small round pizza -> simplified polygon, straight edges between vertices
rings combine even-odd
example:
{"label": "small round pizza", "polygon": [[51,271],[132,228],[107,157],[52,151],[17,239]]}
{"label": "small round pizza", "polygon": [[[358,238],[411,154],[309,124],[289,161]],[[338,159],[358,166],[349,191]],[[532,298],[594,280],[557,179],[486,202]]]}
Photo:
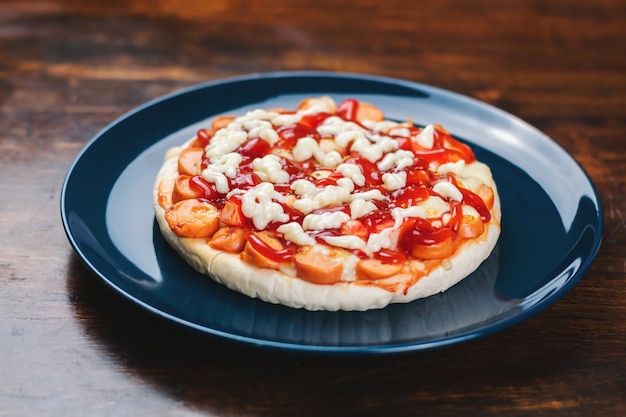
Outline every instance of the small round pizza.
{"label": "small round pizza", "polygon": [[404,303],[445,291],[472,273],[491,253],[499,237],[501,212],[498,193],[489,166],[477,160],[472,150],[439,125],[416,126],[410,121],[389,121],[377,106],[351,98],[338,103],[329,96],[306,98],[294,109],[257,109],[240,116],[219,116],[187,142],[168,151],[154,184],[154,210],[163,237],[194,269],[238,292],[273,303],[311,310],[364,310],[382,308],[392,303]]}

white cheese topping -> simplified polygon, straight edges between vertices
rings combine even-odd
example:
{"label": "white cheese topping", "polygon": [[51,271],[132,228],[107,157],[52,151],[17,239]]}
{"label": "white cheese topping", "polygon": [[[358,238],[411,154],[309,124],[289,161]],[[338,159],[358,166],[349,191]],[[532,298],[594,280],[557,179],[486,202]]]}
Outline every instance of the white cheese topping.
{"label": "white cheese topping", "polygon": [[356,128],[351,128],[350,129],[351,125],[347,123],[342,127],[347,128],[343,130],[337,129],[338,130],[335,136],[335,142],[339,147],[343,148],[347,148],[350,143],[354,143],[362,140],[369,141],[366,136],[364,131],[360,127],[356,126]]}
{"label": "white cheese topping", "polygon": [[365,136],[365,131],[362,127],[355,123],[344,120],[337,116],[331,116],[324,120],[324,121],[317,129],[320,134],[325,137],[335,137],[335,141],[340,148],[344,148],[357,137]]}
{"label": "white cheese topping", "polygon": [[294,243],[301,246],[313,246],[316,242],[314,238],[309,235],[305,232],[300,224],[296,222],[292,222],[281,225],[277,229],[278,233],[283,233],[285,239]]}
{"label": "white cheese topping", "polygon": [[334,101],[331,97],[327,96],[323,96],[312,99],[307,100],[306,104],[303,109],[299,110],[299,113],[305,115],[323,113],[332,113],[336,110],[336,106]]}
{"label": "white cheese topping", "polygon": [[393,168],[400,170],[412,166],[414,163],[414,153],[410,151],[404,150],[397,150],[397,151],[386,154],[383,158],[377,165],[378,169],[381,171],[387,171]]}
{"label": "white cheese topping", "polygon": [[450,205],[437,196],[431,196],[419,205],[403,208],[399,207],[392,209],[391,214],[393,219],[395,220],[394,227],[399,227],[406,218],[421,218],[425,219],[438,217],[450,210]]}
{"label": "white cheese topping", "polygon": [[337,166],[336,171],[342,174],[343,176],[352,180],[355,185],[360,186],[365,185],[365,178],[359,165],[354,164],[350,163],[343,163]]}
{"label": "white cheese topping", "polygon": [[376,210],[377,206],[370,201],[358,198],[353,200],[350,204],[351,218],[353,219],[357,219],[366,215]]}
{"label": "white cheese topping", "polygon": [[[269,144],[273,146],[276,143],[280,140],[280,138],[278,134],[275,130],[271,129],[261,129],[258,133],[258,137],[264,140]],[[250,138],[250,133],[249,136]]]}
{"label": "white cheese topping", "polygon": [[394,226],[395,228],[400,227],[404,220],[409,217],[418,218],[426,218],[427,216],[425,208],[421,206],[410,206],[412,207],[402,208],[399,207],[392,209],[391,213],[392,217],[395,221]]}
{"label": "white cheese topping", "polygon": [[321,166],[330,167],[335,167],[341,162],[342,156],[336,151],[331,151],[327,153],[324,152],[316,140],[310,137],[305,137],[299,139],[292,152],[295,161],[301,162],[313,157],[314,157]]}
{"label": "white cheese topping", "polygon": [[414,138],[415,142],[421,146],[427,149],[432,149],[434,145],[434,125],[428,125],[423,128],[421,132]]}
{"label": "white cheese topping", "polygon": [[304,214],[307,214],[319,208],[313,199],[309,198],[301,198],[303,199],[299,199],[295,200],[292,204],[292,207]]}
{"label": "white cheese topping", "polygon": [[365,241],[357,236],[349,235],[342,236],[324,236],[320,238],[330,245],[337,247],[354,250],[355,249],[367,250],[368,249]]}
{"label": "white cheese topping", "polygon": [[381,191],[377,189],[374,189],[363,192],[359,192],[351,194],[350,198],[350,202],[356,199],[375,200],[379,200],[381,201],[385,199],[385,198]]}
{"label": "white cheese topping", "polygon": [[232,152],[224,155],[217,156],[210,158],[210,165],[204,170],[209,170],[222,173],[231,179],[237,176],[239,166],[242,161],[242,156],[236,152]]}
{"label": "white cheese topping", "polygon": [[[354,188],[353,183],[348,179],[342,178],[338,181],[336,186],[331,185],[323,188],[313,199],[318,209],[319,208],[337,206],[348,200],[350,194]],[[347,183],[343,180],[347,180]]]}
{"label": "white cheese topping", "polygon": [[394,247],[397,245],[397,233],[393,233],[399,230],[395,227],[387,228],[378,233],[373,233],[369,235],[367,243],[367,248],[372,252],[377,252],[384,248],[386,249]]}
{"label": "white cheese topping", "polygon": [[217,192],[224,194],[229,193],[230,189],[227,177],[223,173],[209,169],[202,170],[202,177],[207,181],[215,184]]}
{"label": "white cheese topping", "polygon": [[288,173],[282,169],[281,158],[272,154],[268,154],[263,157],[254,159],[253,164],[254,171],[262,181],[268,181],[275,184],[288,183],[290,178]]}
{"label": "white cheese topping", "polygon": [[458,175],[464,170],[465,166],[465,160],[458,160],[460,161],[443,163],[437,167],[437,173],[443,175],[451,173]]}
{"label": "white cheese topping", "polygon": [[[253,221],[254,227],[263,231],[271,222],[282,223],[276,229],[286,240],[301,246],[323,247],[309,233],[316,231],[338,229],[347,221],[359,219],[378,210],[377,202],[383,202],[394,192],[407,186],[407,169],[415,165],[416,153],[401,148],[398,141],[392,137],[411,138],[410,122],[402,124],[387,120],[356,123],[334,116],[328,116],[316,129],[322,139],[306,136],[298,139],[293,149],[275,147],[271,153],[254,159],[251,164],[253,171],[263,182],[249,189],[229,190],[229,180],[238,177],[243,157],[234,151],[248,140],[259,138],[274,146],[281,140],[275,128],[297,124],[305,116],[322,112],[333,113],[336,106],[330,97],[311,101],[295,113],[281,114],[275,111],[254,110],[236,119],[224,128],[218,130],[205,148],[205,154],[210,163],[200,174],[207,181],[214,184],[217,191],[228,196],[241,194],[242,214]],[[436,183],[432,189],[438,196],[431,196],[417,205],[409,207],[395,207],[390,211],[395,225],[375,233],[370,233],[367,240],[355,235],[322,236],[318,238],[331,246],[362,251],[369,255],[384,248],[393,249],[397,247],[400,227],[407,218],[426,218],[435,226],[445,225],[451,220],[449,200],[462,202],[463,194],[452,182],[444,180]],[[471,182],[476,175],[468,174],[465,161],[441,163],[431,163],[430,169],[441,175],[454,174],[460,187],[475,189],[481,185]],[[313,172],[307,171],[315,180],[302,178],[294,181],[290,187],[292,193],[286,196],[277,191],[272,184],[288,184],[291,176],[284,168],[284,158],[306,166],[312,157],[317,162]],[[377,176],[363,170],[359,164],[343,162],[343,156],[350,152],[356,153],[376,165],[383,186],[367,187],[368,178],[375,180]],[[433,149],[436,135],[434,125],[427,125],[411,140],[422,148]],[[287,204],[304,215],[301,225],[284,212],[283,204]],[[319,186],[313,181],[326,178],[334,172],[341,174],[335,185]],[[463,215],[480,217],[475,208],[462,204]],[[323,211],[349,204],[349,211]]]}
{"label": "white cheese topping", "polygon": [[404,127],[398,127],[393,129],[392,129],[387,133],[391,136],[408,137],[410,136],[410,131],[408,128]]}
{"label": "white cheese topping", "polygon": [[268,120],[272,118],[271,117],[277,114],[271,114],[267,111],[263,109],[255,109],[248,112],[243,116],[237,119],[243,123],[243,127],[247,130],[250,130],[254,128],[254,126],[258,125],[258,121]]}
{"label": "white cheese topping", "polygon": [[290,189],[296,194],[302,197],[311,199],[319,192],[314,183],[308,180],[304,179],[298,179],[291,184]]}
{"label": "white cheese topping", "polygon": [[267,130],[272,130],[273,132],[273,127],[270,121],[262,119],[252,119],[244,123],[244,128],[248,130],[248,138],[252,139],[253,138],[259,137],[261,133]]}
{"label": "white cheese topping", "polygon": [[285,126],[297,123],[302,119],[302,114],[298,113],[293,113],[295,114],[280,114],[273,118],[271,121],[275,126]]}
{"label": "white cheese topping", "polygon": [[351,193],[354,189],[354,184],[349,178],[341,178],[337,181],[337,185],[330,185],[324,188],[320,188],[312,187],[304,182],[299,182],[304,180],[297,180],[292,187],[301,192],[303,197],[293,202],[292,206],[303,214],[307,214],[314,210],[326,207],[335,207],[341,205],[350,200]]}
{"label": "white cheese topping", "polygon": [[396,122],[389,120],[385,120],[376,122],[369,120],[362,121],[362,125],[372,130],[391,135],[394,129],[399,127],[400,125]]}
{"label": "white cheese topping", "polygon": [[323,155],[315,139],[310,137],[303,137],[298,140],[292,151],[293,156],[295,161],[301,162],[306,160],[312,157],[317,153],[316,161],[318,158],[323,159]]}
{"label": "white cheese topping", "polygon": [[319,162],[324,166],[327,167],[336,167],[342,161],[342,157],[340,153],[336,151],[331,151],[327,153],[326,153],[323,160]]}
{"label": "white cheese topping", "polygon": [[376,162],[386,153],[394,150],[399,147],[398,143],[389,137],[383,137],[380,141],[372,143],[369,139],[362,137],[355,140],[350,148],[351,151],[359,153],[370,162]]}
{"label": "white cheese topping", "polygon": [[404,171],[396,173],[387,173],[383,174],[382,179],[386,189],[390,191],[394,191],[405,187],[406,185],[407,173]]}
{"label": "white cheese topping", "polygon": [[346,200],[347,200],[351,190],[338,186],[328,186],[322,190],[319,194],[315,196],[314,201],[317,208],[330,207],[336,206],[342,204]]}
{"label": "white cheese topping", "polygon": [[462,201],[463,195],[459,189],[455,185],[448,181],[440,181],[433,186],[433,191],[438,194],[444,197],[449,198],[456,201]]}
{"label": "white cheese topping", "polygon": [[228,127],[218,130],[213,137],[205,149],[206,156],[210,159],[213,157],[219,157],[236,150],[240,146],[247,141],[248,137],[246,131],[237,130],[235,125],[232,123]]}
{"label": "white cheese topping", "polygon": [[444,213],[450,210],[449,204],[439,197],[435,196],[431,196],[421,203],[419,207],[423,207],[426,213],[426,218],[433,218],[441,216]]}
{"label": "white cheese topping", "polygon": [[214,183],[218,192],[224,194],[228,193],[230,190],[227,177],[232,179],[237,175],[237,171],[242,160],[242,156],[237,153],[231,152],[224,155],[218,155],[211,158],[208,167],[203,170],[201,174],[204,179],[210,183]]}
{"label": "white cheese topping", "polygon": [[305,216],[302,225],[303,230],[316,230],[337,229],[344,223],[351,219],[349,215],[340,211],[334,212],[326,212],[318,214],[309,214]]}
{"label": "white cheese topping", "polygon": [[245,192],[242,196],[242,211],[244,215],[252,220],[255,227],[261,230],[265,229],[269,223],[273,221],[284,223],[289,220],[289,216],[284,212],[283,207],[277,202],[284,202],[284,196],[275,190],[272,184],[267,182],[263,182]]}

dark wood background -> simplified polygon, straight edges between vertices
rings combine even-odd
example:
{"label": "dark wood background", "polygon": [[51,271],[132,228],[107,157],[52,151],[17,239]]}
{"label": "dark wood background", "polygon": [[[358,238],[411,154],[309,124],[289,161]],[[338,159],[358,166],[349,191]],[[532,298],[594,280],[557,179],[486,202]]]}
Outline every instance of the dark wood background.
{"label": "dark wood background", "polygon": [[[626,3],[622,0],[507,0],[410,2],[399,0],[307,1],[303,0],[219,1],[145,1],[0,0],[0,416],[112,416],[116,415],[215,416],[474,416],[626,416]],[[59,212],[59,194],[66,171],[85,143],[112,120],[146,101],[196,83],[253,72],[304,69],[343,71],[397,77],[434,85],[483,100],[524,119],[552,137],[578,160],[597,187],[605,210],[606,230],[602,248],[586,277],[553,307],[507,331],[455,347],[415,354],[369,357],[314,357],[237,346],[190,332],[156,318],[119,297],[83,266],[65,238]]]}

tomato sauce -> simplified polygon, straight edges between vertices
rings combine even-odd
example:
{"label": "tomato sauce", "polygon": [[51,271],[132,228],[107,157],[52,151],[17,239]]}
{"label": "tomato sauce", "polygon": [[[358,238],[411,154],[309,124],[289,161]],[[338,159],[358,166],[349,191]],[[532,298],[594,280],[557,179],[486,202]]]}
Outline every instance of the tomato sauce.
{"label": "tomato sauce", "polygon": [[248,241],[260,254],[269,259],[276,262],[285,262],[291,259],[296,252],[297,248],[293,245],[288,245],[281,249],[276,249],[271,246],[263,240],[255,233],[250,233],[248,236]]}
{"label": "tomato sauce", "polygon": [[[381,173],[374,162],[355,152],[349,153],[342,162],[357,164],[365,178],[365,185],[355,185],[354,193],[379,190],[384,197],[383,201],[373,201],[377,206],[376,210],[358,219],[368,236],[394,226],[395,221],[390,212],[395,208],[408,208],[426,200],[434,194],[432,186],[442,178],[429,170],[430,165],[464,160],[467,164],[475,161],[475,156],[468,146],[454,138],[440,126],[434,126],[434,142],[431,149],[424,148],[409,137],[401,136],[392,137],[398,144],[399,149],[410,150],[415,154],[413,165],[406,170],[406,185],[399,190],[389,191],[384,187]],[[461,203],[472,207],[478,212],[483,222],[489,222],[491,215],[481,196],[457,185],[463,197],[461,202],[441,197],[451,206],[444,223],[443,216],[433,219],[409,217],[403,221],[399,231],[398,250],[381,249],[373,256],[385,263],[404,262],[416,245],[437,245],[454,239],[462,220]],[[337,108],[335,114],[325,113],[303,116],[300,122],[276,128],[279,139],[273,146],[261,138],[250,138],[235,151],[243,157],[236,176],[228,179],[230,189],[247,190],[261,183],[261,179],[253,170],[252,163],[255,159],[280,150],[291,150],[302,137],[311,137],[319,143],[321,136],[317,129],[329,116],[338,116],[347,121],[357,122],[358,101],[346,98]],[[312,177],[313,172],[319,168],[314,159],[298,162],[281,158],[282,169],[289,174],[289,183],[274,185],[274,189],[284,195],[292,194],[290,186],[296,179],[309,179],[319,188],[336,185],[342,174],[335,172],[321,178]],[[274,261],[281,262],[289,259],[295,254],[296,246],[288,242],[282,249],[273,248],[252,231],[248,236],[248,241],[259,253]],[[226,196],[217,192],[215,185],[197,175],[190,178],[190,187],[219,208],[224,206]],[[280,204],[291,222],[302,223],[305,215],[284,202]],[[209,144],[216,129],[199,129],[195,144],[205,147]],[[342,234],[340,229],[312,233],[318,239],[324,236],[338,236]],[[348,206],[322,209],[318,212],[341,211],[351,214]],[[419,134],[423,129],[416,126],[409,126],[411,137]],[[241,199],[234,195],[227,200],[241,207]],[[256,230],[248,218],[244,225],[251,230]],[[275,230],[280,224],[270,223],[266,229]],[[456,185],[455,177],[450,174],[445,178]],[[205,157],[202,163],[203,170],[210,163]],[[362,252],[355,250],[356,254],[363,256]]]}

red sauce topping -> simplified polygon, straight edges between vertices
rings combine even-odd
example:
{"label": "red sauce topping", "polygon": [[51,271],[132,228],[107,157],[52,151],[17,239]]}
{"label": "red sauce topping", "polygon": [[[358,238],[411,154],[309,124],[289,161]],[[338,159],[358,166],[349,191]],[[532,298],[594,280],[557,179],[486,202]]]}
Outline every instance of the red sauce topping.
{"label": "red sauce topping", "polygon": [[[462,194],[462,202],[476,209],[483,222],[489,222],[491,215],[484,202],[476,193],[458,186],[453,175],[441,176],[429,170],[430,163],[440,164],[462,160],[469,164],[476,160],[470,147],[452,137],[449,132],[436,125],[434,129],[434,142],[431,149],[424,148],[411,138],[423,131],[419,126],[408,126],[411,137],[399,136],[389,136],[398,143],[399,149],[412,151],[414,155],[413,166],[403,169],[406,174],[406,187],[390,192],[383,186],[382,174],[377,167],[377,162],[371,162],[362,155],[352,152],[344,158],[343,162],[358,165],[365,178],[365,185],[356,186],[353,193],[379,190],[384,197],[383,201],[372,200],[378,209],[357,219],[368,235],[394,226],[395,222],[390,211],[395,208],[407,208],[424,201],[435,194],[432,190],[433,185],[440,180],[447,180],[455,184]],[[262,182],[252,167],[253,160],[281,149],[291,150],[302,137],[310,137],[319,142],[323,136],[316,129],[331,116],[340,117],[347,121],[357,122],[359,102],[353,99],[348,99],[340,103],[334,114],[324,112],[305,116],[297,123],[275,128],[280,140],[273,146],[261,138],[251,138],[236,150],[243,158],[235,178],[228,178],[230,189],[248,190]],[[439,196],[451,206],[444,223],[443,216],[433,219],[407,217],[400,228],[398,251],[383,249],[373,255],[385,263],[403,262],[411,253],[411,248],[417,245],[435,245],[454,238],[462,219],[461,203]],[[274,185],[274,189],[284,195],[292,193],[290,186],[296,179],[307,179],[319,187],[334,186],[343,175],[338,172],[332,172],[324,178],[313,178],[312,173],[320,168],[313,158],[302,163],[281,158],[282,170],[289,174],[289,183]],[[254,233],[249,233],[248,240],[257,251],[268,258],[278,262],[286,261],[295,254],[296,246],[288,243],[283,249],[274,249]],[[191,178],[190,186],[219,208],[224,206],[226,196],[217,192],[215,185],[196,175]],[[200,129],[197,134],[196,145],[207,146],[215,133],[215,129]],[[290,220],[301,224],[305,215],[287,204],[281,203]],[[317,238],[342,235],[340,228],[312,233]],[[350,214],[349,205],[318,211],[323,212],[340,210]],[[241,200],[237,195],[228,199],[241,207]],[[254,231],[253,223],[247,218],[245,225]],[[266,230],[275,230],[279,225],[270,223]],[[203,169],[210,163],[205,159],[202,164]]]}
{"label": "red sauce topping", "polygon": [[357,114],[359,105],[357,100],[353,99],[346,99],[338,106],[336,111],[337,115],[345,120],[350,121],[356,121]]}
{"label": "red sauce topping", "polygon": [[285,262],[289,260],[296,252],[297,248],[293,245],[289,245],[282,249],[276,249],[272,247],[255,234],[251,232],[248,236],[248,240],[253,247],[261,254],[267,258],[276,262]]}

